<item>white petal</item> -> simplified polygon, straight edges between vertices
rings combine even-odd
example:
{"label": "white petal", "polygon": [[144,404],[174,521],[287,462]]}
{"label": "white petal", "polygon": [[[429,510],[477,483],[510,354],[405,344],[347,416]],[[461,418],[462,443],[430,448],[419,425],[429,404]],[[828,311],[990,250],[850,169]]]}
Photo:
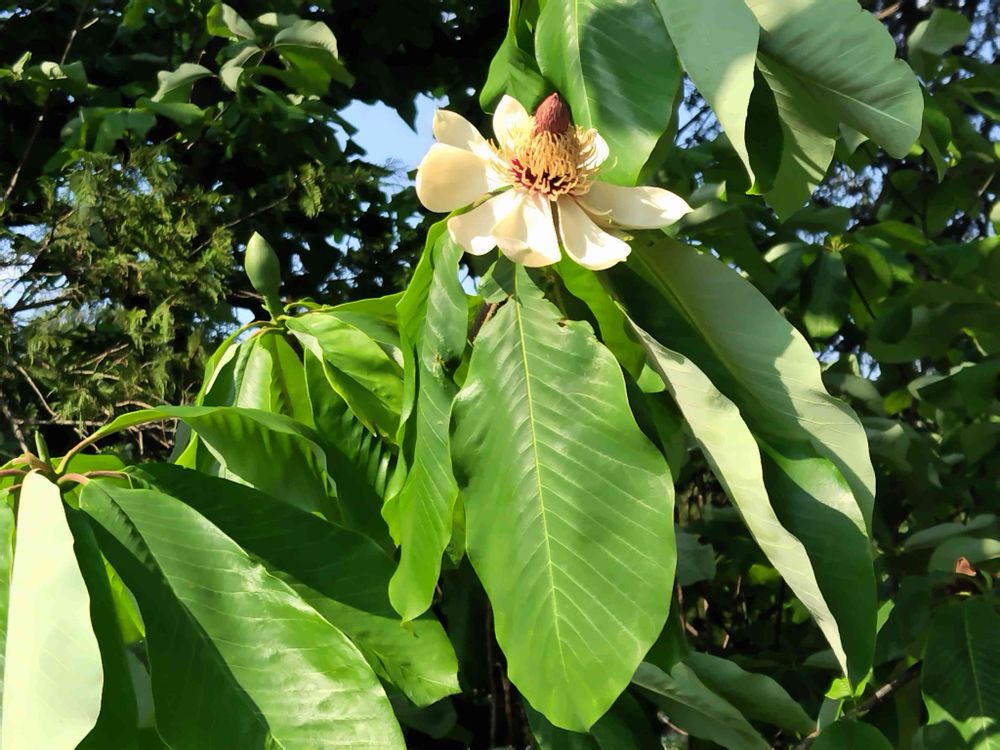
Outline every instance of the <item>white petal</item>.
{"label": "white petal", "polygon": [[494,225],[511,211],[517,199],[515,191],[510,190],[488,200],[467,213],[456,216],[448,220],[447,227],[452,240],[462,247],[466,252],[475,255],[483,255],[496,247],[497,243],[492,231]]}
{"label": "white petal", "polygon": [[600,182],[593,182],[588,192],[578,198],[580,205],[602,225],[612,225],[625,228],[646,229],[660,228],[673,223],[692,210],[681,197],[664,189],[653,187],[623,187]]}
{"label": "white petal", "polygon": [[595,150],[593,155],[585,161],[584,166],[589,169],[597,169],[607,158],[609,154],[609,147],[606,141],[600,134],[595,132],[594,146]]}
{"label": "white petal", "polygon": [[435,112],[432,127],[434,138],[439,142],[474,152],[484,158],[488,158],[492,155],[492,151],[484,138],[472,124],[459,114],[447,110],[439,109]]}
{"label": "white petal", "polygon": [[561,257],[558,240],[555,229],[550,201],[542,195],[518,191],[511,191],[514,195],[511,208],[494,226],[491,231],[501,251],[513,261],[531,267],[545,266],[558,262]]}
{"label": "white petal", "polygon": [[492,169],[487,161],[470,151],[443,143],[437,143],[432,146],[419,165],[416,178],[416,192],[421,203],[430,211],[445,213],[470,204],[491,190],[489,173]]}
{"label": "white petal", "polygon": [[505,145],[511,142],[513,135],[528,124],[529,116],[525,108],[519,101],[508,95],[504,95],[498,105],[493,118],[493,125],[495,137],[500,145]]}
{"label": "white petal", "polygon": [[606,232],[594,223],[584,210],[579,206],[574,198],[562,197],[558,202],[560,230],[564,248],[569,256],[583,267],[593,270],[602,270],[626,259],[630,252],[630,247],[626,242]]}

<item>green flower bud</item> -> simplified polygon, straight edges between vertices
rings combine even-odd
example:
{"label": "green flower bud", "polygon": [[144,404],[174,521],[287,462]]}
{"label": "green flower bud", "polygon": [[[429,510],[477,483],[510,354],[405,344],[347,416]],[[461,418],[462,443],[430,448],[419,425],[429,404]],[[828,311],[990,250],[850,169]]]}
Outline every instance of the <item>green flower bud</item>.
{"label": "green flower bud", "polygon": [[281,312],[279,292],[281,282],[280,264],[276,254],[264,238],[259,234],[255,232],[247,244],[245,256],[245,270],[252,285],[264,298],[266,307],[274,318]]}

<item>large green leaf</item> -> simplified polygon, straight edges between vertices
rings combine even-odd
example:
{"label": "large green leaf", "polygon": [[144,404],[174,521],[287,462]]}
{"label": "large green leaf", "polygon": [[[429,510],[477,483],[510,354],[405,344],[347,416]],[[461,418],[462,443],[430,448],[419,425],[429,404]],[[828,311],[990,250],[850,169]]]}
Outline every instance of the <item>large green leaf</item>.
{"label": "large green leaf", "polygon": [[401,546],[400,564],[390,583],[389,593],[394,607],[407,620],[422,614],[430,606],[440,570],[442,556],[451,538],[453,515],[458,489],[451,467],[449,428],[453,400],[457,389],[450,375],[465,349],[468,309],[465,295],[458,279],[458,264],[463,250],[448,238],[443,221],[429,231],[427,245],[408,288],[398,305],[405,367],[406,392],[399,438],[408,472],[400,489],[388,499],[382,512],[397,543]]}
{"label": "large green leaf", "polygon": [[493,605],[497,639],[506,656],[511,680],[530,703],[555,725],[576,731],[587,730],[617,698],[661,629],[667,613],[675,563],[672,515],[673,488],[668,464],[637,427],[628,405],[623,377],[611,353],[598,343],[588,325],[563,320],[522,267],[517,267],[512,297],[479,333],[464,387],[456,401],[453,449],[466,512],[467,551]]}
{"label": "large green leaf", "polygon": [[831,460],[849,482],[866,523],[870,525],[874,502],[875,477],[862,424],[847,404],[827,394],[822,383],[819,363],[805,340],[748,281],[716,259],[670,239],[651,243],[636,242],[630,262],[650,284],[651,288],[637,284],[632,276],[623,292],[632,316],[661,342],[692,360],[737,407],[754,434],[778,446],[796,442],[809,444],[814,452]]}
{"label": "large green leaf", "polygon": [[971,750],[995,750],[1000,747],[1000,617],[988,599],[968,599],[948,606],[935,615],[929,631],[921,677],[922,688],[931,723],[947,721],[959,730]]}
{"label": "large green leaf", "polygon": [[722,127],[753,180],[754,175],[746,142],[747,114],[754,85],[754,63],[757,51],[759,32],[757,21],[742,0],[657,0],[657,5],[684,67],[695,86],[712,108]]}
{"label": "large green leaf", "polygon": [[152,490],[121,489],[94,480],[84,490],[81,507],[98,522],[101,547],[137,597],[147,628],[147,644],[159,732],[175,750],[201,750],[207,747],[273,748],[307,748],[341,746],[404,747],[401,734],[377,679],[358,650],[343,633],[314,611],[286,584],[271,575],[207,519],[177,499]]}
{"label": "large green leaf", "polygon": [[[5,657],[9,610],[9,600],[14,546],[14,514],[4,494],[0,491],[0,698],[3,694],[5,667]],[[2,698],[0,700],[0,720],[2,720]]]}
{"label": "large green leaf", "polygon": [[397,686],[417,705],[427,705],[458,691],[455,654],[440,624],[430,616],[421,617],[402,627],[389,601],[386,589],[396,566],[380,547],[361,535],[333,525],[243,485],[204,476],[188,470],[164,464],[147,464],[131,472],[196,509],[248,552],[263,560],[276,575],[280,575],[301,597],[354,642],[377,673]]}
{"label": "large green leaf", "polygon": [[610,156],[602,172],[603,179],[622,184],[633,184],[668,125],[680,79],[680,68],[673,45],[655,8],[646,0],[569,0],[545,4],[539,16],[535,39],[536,55],[541,71],[556,87],[571,107],[576,124],[598,130],[610,146]]}
{"label": "large green leaf", "polygon": [[744,0],[761,26],[760,48],[780,63],[812,94],[810,105],[829,111],[836,119],[869,137],[896,158],[904,157],[920,133],[923,103],[922,95],[915,75],[903,61],[895,59],[896,45],[891,36],[873,15],[859,6],[856,0]]}
{"label": "large green leaf", "polygon": [[[810,612],[827,639],[845,672],[850,661],[863,662],[871,656],[849,654],[839,622],[825,597],[806,548],[800,540],[783,525],[771,503],[765,484],[760,451],[738,408],[687,358],[662,346],[644,331],[636,327],[636,332],[649,352],[651,363],[663,378],[712,469],[741,515],[747,527],[770,561]],[[845,625],[850,622],[849,613],[844,613]]]}
{"label": "large green leaf", "polygon": [[104,676],[99,646],[90,620],[90,597],[74,553],[74,541],[68,526],[58,486],[34,471],[26,477],[19,496],[16,537],[7,621],[1,743],[4,750],[74,750],[94,726],[100,713]]}
{"label": "large green leaf", "polygon": [[761,736],[736,708],[706,686],[689,666],[683,663],[676,663],[668,673],[648,663],[642,663],[636,671],[633,681],[666,715],[672,723],[694,736],[712,741],[729,750],[766,750],[769,746]]}

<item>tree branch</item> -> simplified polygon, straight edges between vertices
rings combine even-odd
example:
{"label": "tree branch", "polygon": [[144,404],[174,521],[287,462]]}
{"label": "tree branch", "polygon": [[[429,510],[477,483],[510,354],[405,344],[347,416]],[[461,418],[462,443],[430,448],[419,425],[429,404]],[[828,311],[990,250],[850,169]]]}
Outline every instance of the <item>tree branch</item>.
{"label": "tree branch", "polygon": [[[850,711],[846,712],[842,718],[849,720],[857,719],[863,716],[883,702],[901,687],[909,683],[919,674],[922,663],[918,662],[907,668],[889,682],[884,685]],[[807,750],[812,744],[819,732],[819,729],[809,735],[796,746],[796,750]]]}

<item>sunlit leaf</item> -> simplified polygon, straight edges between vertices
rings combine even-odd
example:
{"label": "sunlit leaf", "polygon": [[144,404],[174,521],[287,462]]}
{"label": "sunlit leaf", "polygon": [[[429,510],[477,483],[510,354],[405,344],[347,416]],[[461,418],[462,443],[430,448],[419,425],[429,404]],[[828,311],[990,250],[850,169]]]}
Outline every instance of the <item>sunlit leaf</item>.
{"label": "sunlit leaf", "polygon": [[625,688],[634,670],[659,633],[667,613],[675,562],[672,515],[673,488],[668,465],[637,427],[628,407],[622,374],[612,355],[596,341],[588,325],[564,320],[519,266],[511,298],[479,332],[465,384],[456,402],[453,450],[466,513],[467,552],[492,602],[497,639],[506,656],[510,678],[527,700],[558,727],[586,731]]}

